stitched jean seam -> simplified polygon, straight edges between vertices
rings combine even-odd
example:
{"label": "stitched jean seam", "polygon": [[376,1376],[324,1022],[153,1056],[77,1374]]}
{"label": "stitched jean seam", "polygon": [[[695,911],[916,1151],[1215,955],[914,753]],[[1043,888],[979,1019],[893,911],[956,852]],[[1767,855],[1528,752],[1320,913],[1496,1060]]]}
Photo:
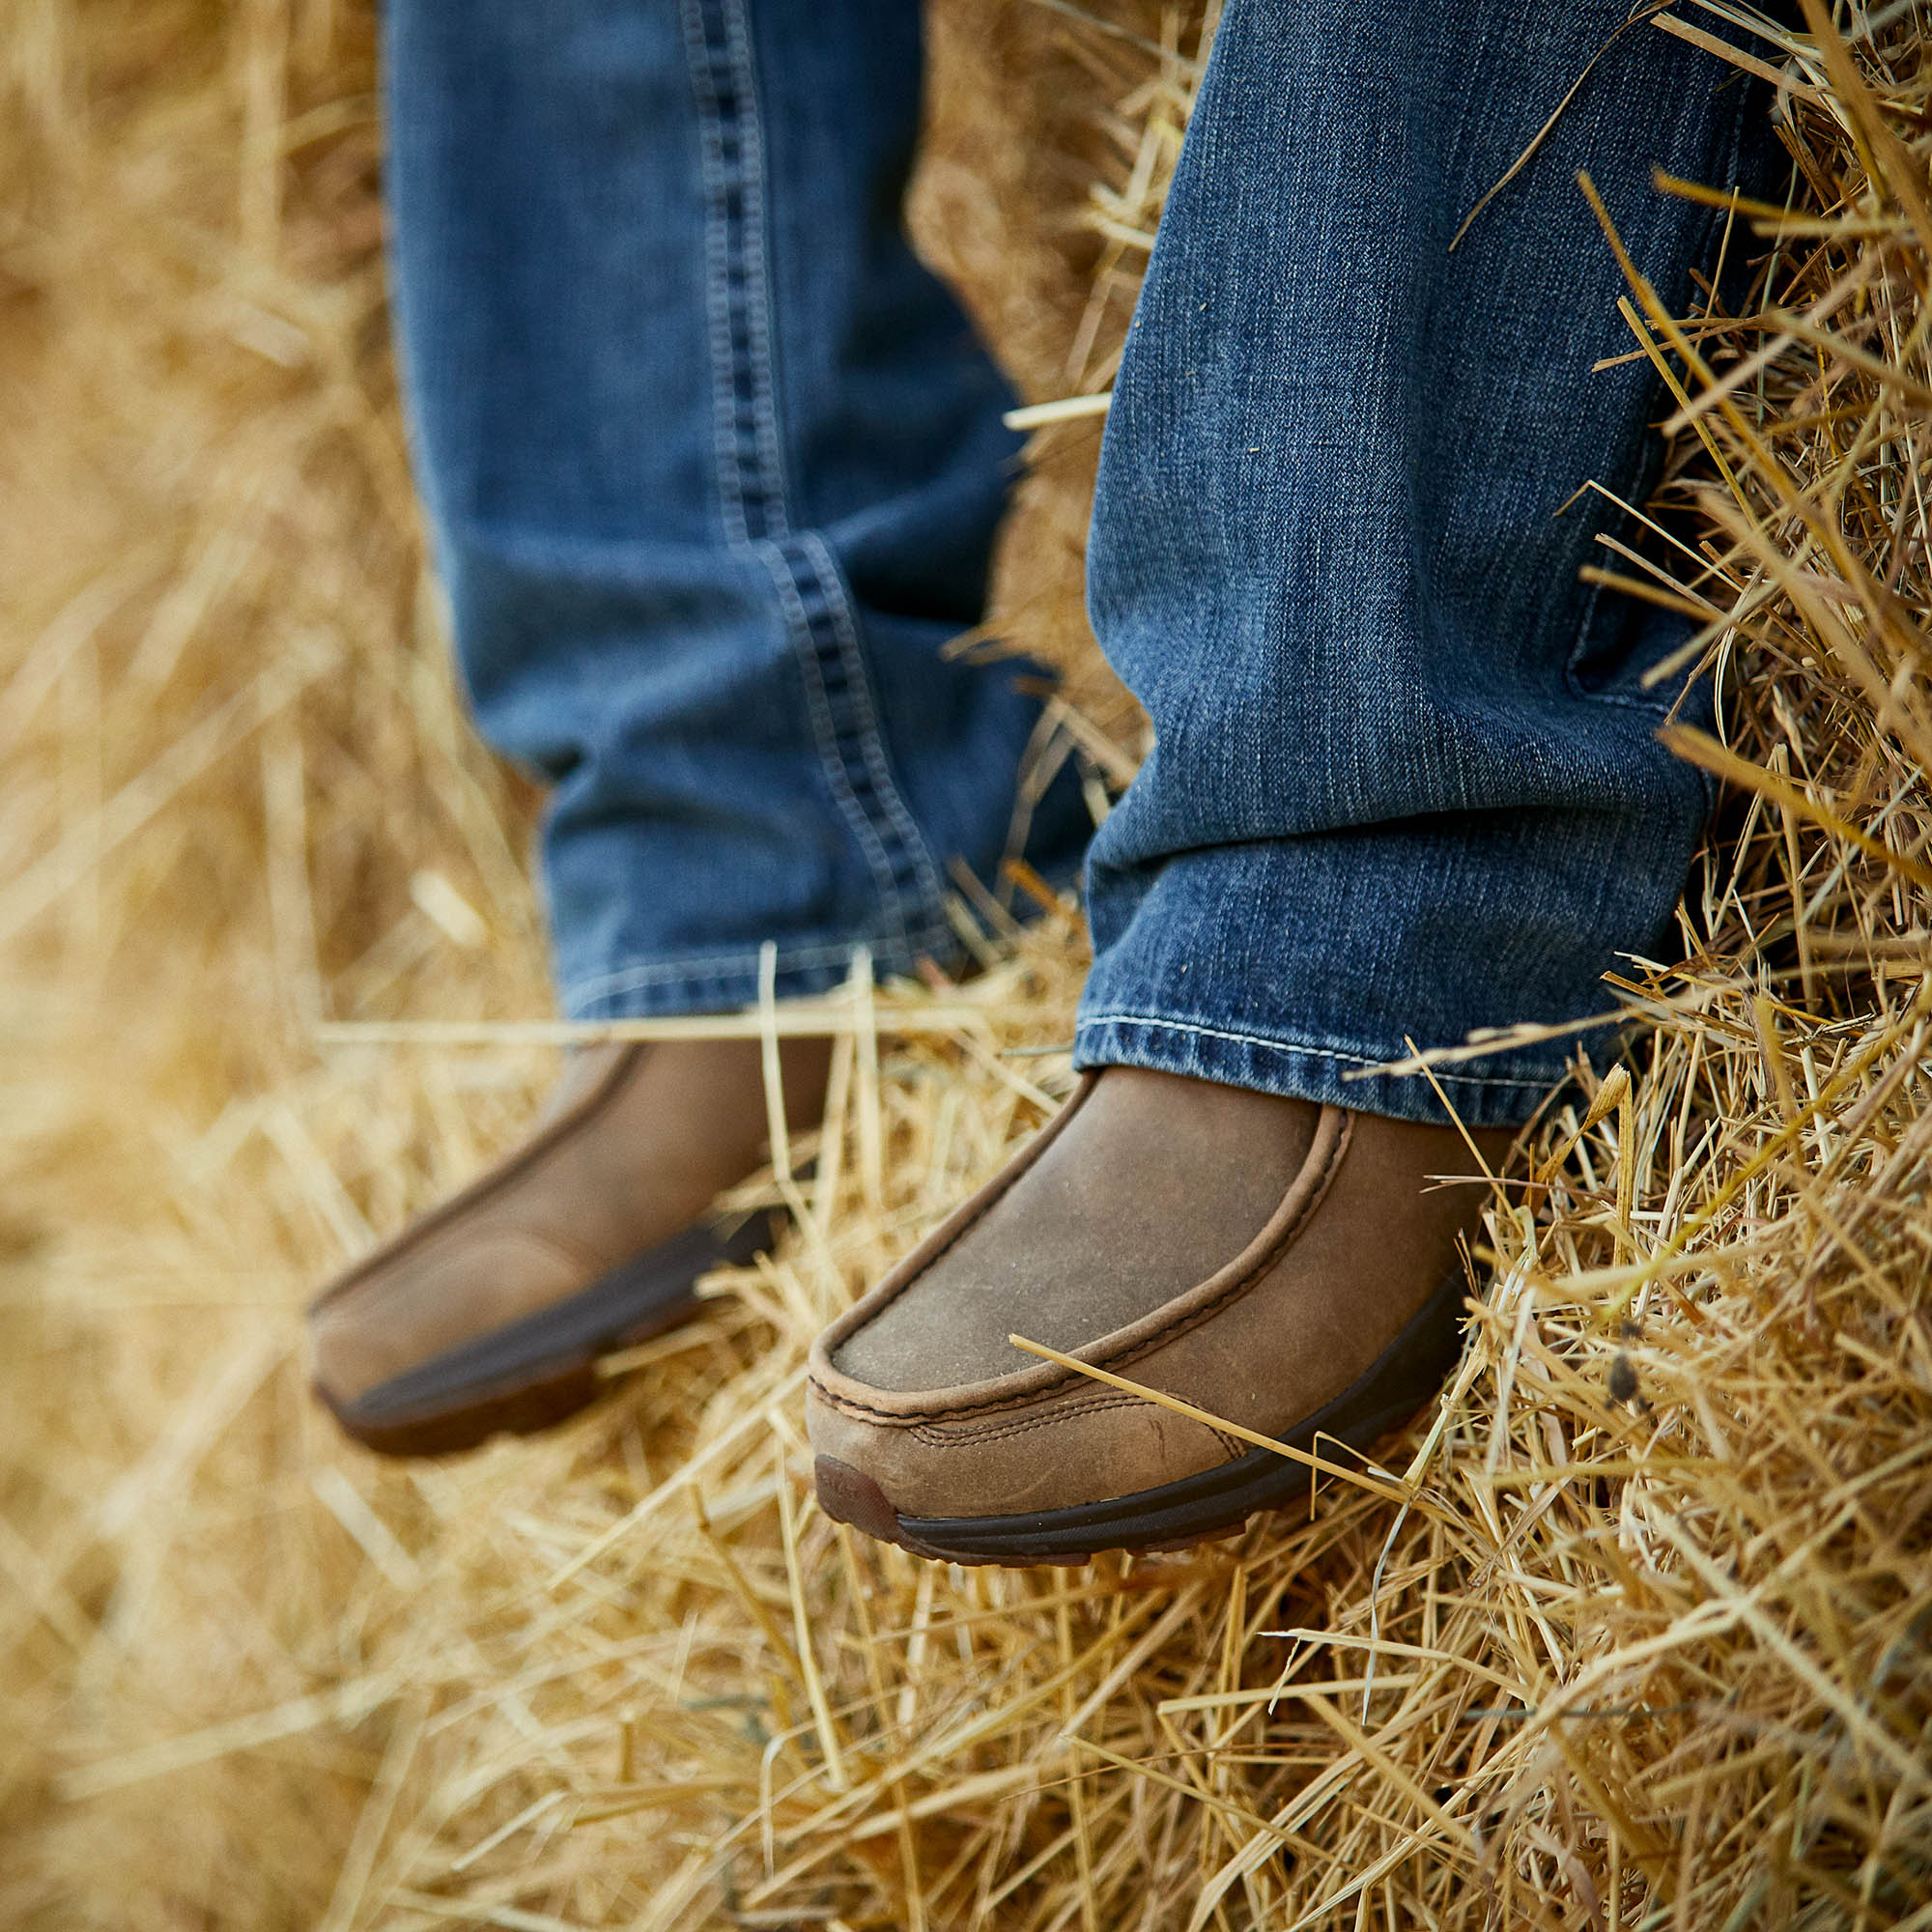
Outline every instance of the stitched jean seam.
{"label": "stitched jean seam", "polygon": [[699,131],[704,194],[707,333],[712,363],[714,456],[722,520],[728,549],[758,561],[774,582],[792,653],[800,668],[816,754],[840,816],[857,843],[878,893],[894,943],[910,945],[905,908],[916,903],[930,921],[944,900],[932,856],[898,789],[883,740],[864,645],[844,575],[820,535],[791,529],[777,401],[764,182],[764,150],[750,22],[745,0],[683,0],[681,13]]}
{"label": "stitched jean seam", "polygon": [[[1144,1014],[1114,1012],[1084,1016],[1076,1029],[1079,1034],[1109,1025],[1145,1026],[1235,1044],[1311,1057],[1367,1068],[1378,1067],[1381,1063],[1373,1056],[1273,1037],[1254,1035]],[[1486,1088],[1506,1088],[1542,1093],[1549,1086],[1548,1080],[1520,1080],[1503,1076],[1463,1074],[1437,1068],[1435,1077],[1444,1082]]]}
{"label": "stitched jean seam", "polygon": [[[836,668],[842,681],[848,717],[853,711],[853,690],[867,691],[862,663],[856,688],[850,658],[839,648],[835,628],[831,651],[825,649],[803,597],[798,567],[787,553],[793,546],[762,541],[753,548],[770,575],[783,609],[802,675],[811,727],[822,769],[845,823],[862,849],[897,940],[905,937],[901,867],[895,863],[871,812],[860,797],[853,778],[862,774],[871,789],[869,762],[862,749],[856,760],[842,741],[839,721],[827,687],[827,669]],[[825,607],[835,604],[825,585],[816,584]],[[855,718],[858,732],[863,738],[867,726]]]}
{"label": "stitched jean seam", "polygon": [[917,869],[925,903],[936,906],[944,899],[935,869],[924,841],[904,804],[889,765],[862,643],[842,573],[822,535],[811,530],[802,540],[814,555],[828,586],[831,618],[850,681],[851,702],[861,738],[862,754],[881,805]]}
{"label": "stitched jean seam", "polygon": [[727,38],[736,87],[744,104],[740,111],[747,134],[741,193],[746,211],[749,352],[752,367],[754,432],[770,503],[770,535],[783,535],[788,531],[787,496],[775,395],[772,314],[769,288],[768,230],[765,212],[763,136],[746,0],[724,0],[728,16]]}
{"label": "stitched jean seam", "polygon": [[[749,976],[757,972],[758,948],[750,945],[739,952],[648,961],[574,981],[565,990],[573,1000],[595,998],[693,978],[713,979],[733,973]],[[856,948],[867,942],[855,940],[816,946],[778,950],[775,964],[780,975],[849,962]],[[911,930],[904,939],[907,964],[917,950],[936,950],[949,937],[945,928],[936,924]]]}
{"label": "stitched jean seam", "polygon": [[[724,103],[718,87],[710,30],[702,0],[684,0],[681,11],[688,64],[696,103],[705,213],[704,254],[707,340],[711,364],[714,460],[722,518],[729,547],[742,551],[750,541],[742,465],[735,459],[738,403],[733,377],[738,359],[733,335],[731,175],[724,149]],[[743,114],[734,110],[732,127],[740,145],[738,223],[744,220]]]}

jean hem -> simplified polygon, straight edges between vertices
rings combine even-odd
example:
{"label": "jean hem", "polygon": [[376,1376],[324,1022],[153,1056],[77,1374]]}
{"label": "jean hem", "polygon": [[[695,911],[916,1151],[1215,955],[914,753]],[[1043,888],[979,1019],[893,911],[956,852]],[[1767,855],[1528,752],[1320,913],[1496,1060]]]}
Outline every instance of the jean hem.
{"label": "jean hem", "polygon": [[[595,973],[568,978],[559,984],[558,1001],[564,1016],[575,1023],[738,1011],[756,1004],[760,993],[761,948],[755,944],[709,954],[639,957]],[[858,952],[869,951],[874,978],[915,973],[923,959],[945,967],[957,962],[961,947],[948,927],[933,925],[887,936],[864,935],[810,944],[778,946],[773,985],[780,1000],[826,995],[849,983]]]}
{"label": "jean hem", "polygon": [[[1370,1071],[1409,1056],[1403,1042],[1382,1053],[1323,1041],[1222,1029],[1207,1022],[1142,1013],[1103,1013],[1081,1017],[1074,1036],[1075,1068],[1122,1065],[1163,1071],[1401,1120],[1439,1123],[1446,1118],[1429,1075]],[[1495,1065],[1480,1073],[1450,1066],[1430,1069],[1457,1116],[1469,1126],[1512,1127],[1522,1124],[1572,1076],[1569,1063],[1498,1053]]]}

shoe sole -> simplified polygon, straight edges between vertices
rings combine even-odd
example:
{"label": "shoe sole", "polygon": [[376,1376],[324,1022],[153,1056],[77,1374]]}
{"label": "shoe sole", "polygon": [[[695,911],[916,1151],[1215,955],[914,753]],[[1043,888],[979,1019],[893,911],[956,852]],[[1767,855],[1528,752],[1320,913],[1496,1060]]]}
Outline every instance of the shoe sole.
{"label": "shoe sole", "polygon": [[497,1433],[527,1435],[546,1430],[589,1405],[605,1388],[596,1364],[605,1356],[654,1338],[693,1319],[702,1306],[695,1288],[701,1277],[718,1268],[745,1265],[774,1245],[781,1216],[760,1212],[731,1225],[697,1224],[624,1263],[564,1301],[437,1356],[346,1402],[317,1383],[315,1392],[349,1435],[378,1453],[400,1457],[437,1456],[472,1448]]}
{"label": "shoe sole", "polygon": [[[815,1486],[825,1515],[920,1555],[965,1565],[1078,1565],[1109,1549],[1144,1553],[1182,1548],[1238,1534],[1250,1516],[1308,1495],[1309,1467],[1266,1449],[1255,1449],[1212,1470],[1114,1498],[1041,1512],[983,1517],[928,1518],[901,1516],[871,1477],[829,1456],[815,1459]],[[1307,1451],[1321,1435],[1361,1451],[1414,1415],[1439,1388],[1462,1352],[1461,1313],[1465,1291],[1460,1270],[1440,1286],[1380,1356],[1349,1388],[1278,1437],[1284,1446]]]}

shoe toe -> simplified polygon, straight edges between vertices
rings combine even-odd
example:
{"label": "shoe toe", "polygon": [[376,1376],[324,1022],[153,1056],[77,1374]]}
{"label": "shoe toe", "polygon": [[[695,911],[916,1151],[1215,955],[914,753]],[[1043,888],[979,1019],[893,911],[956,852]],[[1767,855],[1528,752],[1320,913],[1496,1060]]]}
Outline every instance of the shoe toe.
{"label": "shoe toe", "polygon": [[356,1283],[351,1292],[321,1300],[309,1313],[314,1381],[334,1406],[353,1405],[366,1393],[440,1354],[562,1298],[581,1286],[586,1270],[582,1260],[532,1235],[502,1229],[485,1238],[448,1239],[412,1252]]}
{"label": "shoe toe", "polygon": [[1134,1493],[1223,1463],[1235,1449],[1229,1438],[1202,1423],[1136,1395],[1065,1377],[1041,1389],[1031,1372],[974,1389],[933,1392],[927,1399],[865,1388],[822,1362],[813,1377],[808,1399],[808,1427],[814,1454],[835,1468],[830,1495],[821,1480],[821,1497],[836,1516],[876,1535],[879,1531],[850,1513],[854,1478],[862,1478],[899,1518],[978,1518],[1037,1514]]}

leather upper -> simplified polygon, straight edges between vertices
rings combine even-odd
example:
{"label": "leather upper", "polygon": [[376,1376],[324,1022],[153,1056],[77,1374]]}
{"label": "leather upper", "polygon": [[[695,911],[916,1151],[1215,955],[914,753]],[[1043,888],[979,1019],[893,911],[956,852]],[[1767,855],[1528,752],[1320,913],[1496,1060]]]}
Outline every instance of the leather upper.
{"label": "leather upper", "polygon": [[[1015,1282],[1007,1260],[1024,1247],[1023,1229],[998,1227],[1002,1203],[1021,1204],[1029,1177],[1073,1138],[1099,1087],[1131,1069],[1091,1076],[1052,1124],[818,1340],[810,1364],[809,1424],[815,1451],[868,1474],[902,1515],[984,1516],[1057,1508],[1124,1494],[1198,1473],[1247,1451],[1239,1438],[1069,1370],[1005,1350],[1010,1368],[948,1383],[943,1364],[983,1361],[987,1311],[962,1312],[980,1296],[1017,1332],[1257,1432],[1277,1435],[1321,1407],[1364,1372],[1460,1262],[1457,1245],[1488,1196],[1484,1186],[1430,1187],[1431,1175],[1475,1175],[1477,1163],[1458,1131],[1251,1095],[1278,1113],[1226,1106],[1227,1090],[1172,1078],[1166,1107],[1216,1114],[1224,1163],[1266,1171],[1285,1146],[1295,1151],[1261,1225],[1234,1249],[1219,1209],[1239,1188],[1204,1188],[1193,1208],[1192,1236],[1209,1264],[1180,1288],[1163,1281],[1132,1320],[1077,1333],[1080,1311],[1122,1307],[1119,1290],[1096,1294],[1061,1276]],[[1132,1198],[1150,1179],[1141,1169],[1087,1177],[1095,1198]],[[917,1307],[939,1376],[917,1377],[917,1337],[902,1317]],[[902,1330],[891,1353],[866,1348],[867,1331],[895,1321]],[[1474,1137],[1492,1167],[1512,1137],[1493,1130]],[[969,1351],[942,1332],[955,1312],[977,1338]],[[890,1387],[864,1372],[880,1355],[891,1360]],[[974,1257],[982,1242],[998,1265],[976,1275]],[[1065,1270],[1065,1245],[1041,1242]]]}
{"label": "leather upper", "polygon": [[[428,1359],[554,1303],[700,1218],[720,1192],[755,1171],[766,1151],[768,1122],[757,1041],[723,1040],[597,1047],[579,1055],[533,1136],[468,1188],[416,1221],[336,1280],[311,1304],[310,1321],[318,1381],[341,1403]],[[790,1125],[796,1131],[819,1118],[829,1049],[823,1040],[784,1041],[781,1062]]]}

